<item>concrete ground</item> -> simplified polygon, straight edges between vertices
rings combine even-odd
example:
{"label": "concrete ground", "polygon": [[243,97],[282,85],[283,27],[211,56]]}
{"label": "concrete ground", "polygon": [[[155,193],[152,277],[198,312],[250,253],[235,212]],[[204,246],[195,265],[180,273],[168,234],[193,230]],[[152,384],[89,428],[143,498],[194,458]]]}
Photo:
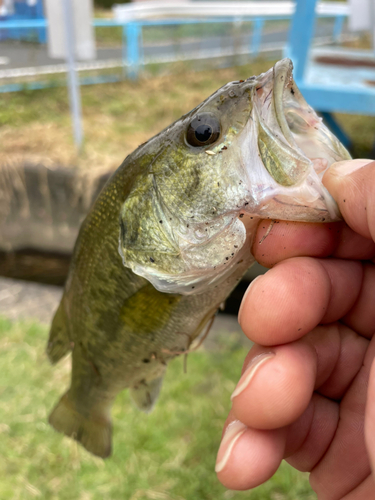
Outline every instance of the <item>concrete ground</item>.
{"label": "concrete ground", "polygon": [[[250,54],[252,45],[253,33],[250,28],[249,34],[235,36],[224,34],[220,36],[203,36],[195,38],[182,38],[168,40],[160,43],[146,43],[140,47],[141,57],[146,63],[155,62],[168,62],[176,60],[194,59],[202,57],[211,57],[219,53],[223,56],[237,54]],[[61,59],[53,59],[49,57],[47,45],[5,39],[0,41],[0,79],[35,75],[57,73],[66,71],[65,62]],[[96,51],[96,57],[94,61],[77,63],[77,68],[82,70],[111,68],[123,65],[123,56],[127,51],[127,45],[114,47],[98,47]],[[279,57],[279,52],[285,45],[288,39],[288,28],[269,27],[263,31],[260,42],[260,51],[277,51]],[[315,32],[315,42],[320,44],[332,41],[333,27],[333,20],[326,20],[326,22],[317,24]],[[345,27],[344,34],[347,35]]]}
{"label": "concrete ground", "polygon": [[54,312],[61,298],[62,292],[62,288],[57,286],[45,285],[19,280],[16,280],[0,277],[0,314],[12,320],[25,319],[35,320],[45,324],[50,323]]}

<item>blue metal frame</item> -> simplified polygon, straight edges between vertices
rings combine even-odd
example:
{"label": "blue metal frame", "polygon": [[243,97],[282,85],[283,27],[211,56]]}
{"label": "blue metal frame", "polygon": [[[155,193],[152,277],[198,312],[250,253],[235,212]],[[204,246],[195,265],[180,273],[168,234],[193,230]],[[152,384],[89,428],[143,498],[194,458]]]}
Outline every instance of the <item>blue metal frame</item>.
{"label": "blue metal frame", "polygon": [[[38,81],[36,82],[14,83],[7,84],[0,86],[0,93],[6,93],[23,91],[30,90],[39,90],[47,88],[54,88],[59,87],[66,86],[66,83],[54,81]],[[109,83],[113,83],[118,82],[123,80],[122,76],[114,75],[98,75],[94,77],[90,76],[90,77],[81,76],[79,80],[80,85],[91,85]]]}
{"label": "blue metal frame", "polygon": [[19,19],[15,20],[11,19],[0,20],[0,29],[15,29],[38,28],[46,28],[48,24],[46,19]]}
{"label": "blue metal frame", "polygon": [[264,24],[264,19],[262,18],[256,18],[254,21],[254,26],[251,43],[251,52],[256,56],[259,52],[261,42],[262,32]]}
{"label": "blue metal frame", "polygon": [[304,78],[305,71],[311,40],[313,36],[315,23],[315,8],[316,0],[301,0],[296,2],[296,7],[289,35],[289,43],[288,50],[290,51],[289,56],[293,61],[294,67],[294,77],[298,85],[300,80]]}
{"label": "blue metal frame", "polygon": [[[28,5],[25,0],[14,2],[14,13],[0,19],[0,24],[1,26],[3,21],[12,21],[19,22],[31,20],[44,20],[44,15],[43,0],[36,0],[35,5]],[[8,38],[13,39],[27,39],[25,40],[35,39],[35,34],[39,43],[46,43],[46,34],[45,25],[41,26],[34,26],[39,29],[32,29],[35,27],[30,27],[30,29],[26,30],[16,24],[15,26],[6,32],[0,32],[0,40]]]}
{"label": "blue metal frame", "polygon": [[139,42],[140,38],[140,24],[136,22],[129,22],[126,27],[127,39],[127,53],[128,73],[128,77],[133,80],[137,79],[139,74],[140,58]]}
{"label": "blue metal frame", "polygon": [[[370,87],[366,88],[343,86],[334,86],[311,84],[307,82],[300,82],[298,85],[307,102],[317,110],[324,112],[336,112],[371,115],[375,115],[375,87]],[[353,80],[355,78],[353,73]]]}
{"label": "blue metal frame", "polygon": [[[313,33],[315,18],[315,8],[316,0],[298,0],[296,10],[293,17],[288,46],[288,56],[292,59],[295,69],[295,78],[296,82],[307,101],[311,106],[320,111],[329,113],[334,111],[341,112],[375,115],[375,87],[371,86],[359,85],[356,81],[356,69],[351,67],[350,74],[351,85],[340,85],[339,83],[323,84],[314,84],[306,79],[306,71],[309,61],[309,52]],[[338,36],[340,29],[342,29],[342,20],[338,20],[334,30],[334,36]]]}
{"label": "blue metal frame", "polygon": [[[138,78],[140,69],[143,64],[142,39],[142,33],[143,27],[158,26],[198,24],[227,23],[238,22],[238,16],[232,16],[228,17],[213,17],[205,19],[200,18],[196,19],[177,19],[173,18],[167,19],[134,21],[128,22],[124,22],[108,19],[93,19],[93,27],[122,27],[122,46],[123,76],[133,79]],[[259,53],[263,28],[265,21],[286,20],[291,20],[290,16],[282,15],[277,16],[263,17],[242,17],[241,21],[253,22],[253,30],[250,43],[251,44],[250,51],[253,57]],[[46,19],[34,19],[0,20],[0,29],[13,29],[24,30],[32,28],[38,28],[45,33],[48,23]],[[12,84],[0,85],[0,92],[5,92],[21,90],[25,88],[42,88],[50,85],[46,83],[35,82],[26,84]],[[321,15],[318,17],[336,17],[334,32],[334,36],[337,37],[341,34],[342,26],[343,16]],[[119,77],[106,76],[104,77],[96,77],[101,84],[104,81],[117,81]],[[88,81],[95,84],[95,79],[92,77],[88,78],[81,78],[81,82],[85,85]],[[305,2],[298,1],[298,5]],[[336,19],[340,18],[340,22]]]}
{"label": "blue metal frame", "polygon": [[332,114],[328,112],[322,112],[320,113],[325,123],[328,127],[336,136],[347,149],[351,146],[351,140],[349,137],[343,130],[334,118]]}
{"label": "blue metal frame", "polygon": [[[350,147],[351,140],[335,120],[331,113],[338,112],[371,115],[375,115],[375,87],[365,85],[357,70],[351,67],[348,78],[352,85],[340,85],[334,77],[332,83],[324,84],[313,83],[306,78],[306,71],[309,61],[309,52],[314,29],[316,0],[297,0],[297,6],[292,21],[288,46],[288,55],[292,60],[295,67],[295,78],[298,86],[308,103],[321,113],[328,127],[336,134],[346,147]],[[344,17],[340,16],[335,19],[334,32],[334,39],[338,39],[343,26]]]}

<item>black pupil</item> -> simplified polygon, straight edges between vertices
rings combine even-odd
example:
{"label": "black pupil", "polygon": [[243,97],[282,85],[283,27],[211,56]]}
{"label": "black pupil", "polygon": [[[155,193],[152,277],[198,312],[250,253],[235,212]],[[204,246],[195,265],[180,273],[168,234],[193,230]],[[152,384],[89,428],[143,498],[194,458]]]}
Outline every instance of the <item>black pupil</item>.
{"label": "black pupil", "polygon": [[200,148],[207,146],[214,143],[219,138],[220,134],[220,124],[217,118],[213,115],[209,113],[203,113],[200,115],[195,117],[190,123],[186,131],[186,140],[189,145]]}
{"label": "black pupil", "polygon": [[201,124],[203,125],[199,125],[195,131],[195,135],[198,141],[202,142],[203,143],[209,140],[213,132],[211,127],[210,126],[206,124]]}

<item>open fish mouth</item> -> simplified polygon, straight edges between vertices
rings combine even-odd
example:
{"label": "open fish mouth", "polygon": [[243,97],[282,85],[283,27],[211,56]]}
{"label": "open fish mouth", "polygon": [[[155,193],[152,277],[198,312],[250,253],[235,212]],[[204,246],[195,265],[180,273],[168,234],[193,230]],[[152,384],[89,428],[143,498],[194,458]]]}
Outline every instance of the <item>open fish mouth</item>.
{"label": "open fish mouth", "polygon": [[351,158],[349,153],[337,139],[323,124],[322,120],[306,102],[294,81],[292,73],[293,67],[292,62],[288,59],[284,59],[275,64],[273,69],[274,81],[274,102],[277,121],[284,136],[287,141],[292,148],[298,149],[310,159],[313,163],[314,168],[321,176],[331,163],[341,160],[345,157]]}
{"label": "open fish mouth", "polygon": [[250,250],[258,219],[275,219],[310,222],[329,222],[339,220],[340,215],[336,204],[322,183],[322,175],[333,162],[350,158],[348,153],[304,99],[293,79],[293,65],[289,59],[283,59],[267,72],[247,80],[228,83],[146,145],[152,153],[144,156],[147,175],[138,176],[121,210],[121,232],[118,246],[125,266],[130,267],[134,273],[144,277],[159,291],[186,295],[203,292],[210,286],[217,286],[240,276],[253,260]]}
{"label": "open fish mouth", "polygon": [[[253,154],[246,154],[247,158],[244,162],[252,169],[248,179],[252,184],[252,196],[259,200],[258,213],[263,217],[296,220],[324,221],[337,220],[339,216],[336,205],[320,181],[331,163],[345,159],[350,159],[350,155],[344,147],[322,122],[322,120],[306,102],[293,79],[293,65],[289,59],[283,59],[275,64],[273,68],[258,78],[254,89],[252,117],[247,130],[248,135],[246,147],[258,152],[259,160],[255,159]],[[254,165],[260,160],[269,175],[259,175],[257,182],[254,182]]]}

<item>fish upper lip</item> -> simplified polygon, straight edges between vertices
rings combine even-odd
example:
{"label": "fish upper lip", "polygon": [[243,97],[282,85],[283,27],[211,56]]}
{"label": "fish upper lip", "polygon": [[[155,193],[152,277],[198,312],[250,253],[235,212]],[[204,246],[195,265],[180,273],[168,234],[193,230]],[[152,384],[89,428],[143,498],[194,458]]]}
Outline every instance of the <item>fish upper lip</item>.
{"label": "fish upper lip", "polygon": [[[302,153],[306,156],[299,148],[294,139],[291,131],[286,119],[284,104],[285,93],[291,89],[293,90],[294,81],[293,76],[293,63],[288,57],[277,62],[273,68],[262,76],[255,87],[255,91],[259,91],[267,85],[270,85],[270,90],[266,100],[270,96],[272,104],[272,110],[271,114],[275,117],[278,124],[284,140],[290,147]],[[265,117],[264,122],[268,127],[269,119]],[[301,95],[296,86],[293,95],[295,91],[297,95]],[[260,104],[259,112],[264,103]],[[261,117],[262,113],[259,113],[259,120]],[[297,104],[300,105],[297,100]],[[273,129],[272,125],[270,128]]]}
{"label": "fish upper lip", "polygon": [[293,71],[293,62],[289,59],[284,59],[277,62],[273,68],[273,102],[276,118],[284,137],[292,148],[296,149],[297,145],[294,140],[285,116],[284,103],[284,94],[287,88],[291,88],[294,82],[292,73]]}

